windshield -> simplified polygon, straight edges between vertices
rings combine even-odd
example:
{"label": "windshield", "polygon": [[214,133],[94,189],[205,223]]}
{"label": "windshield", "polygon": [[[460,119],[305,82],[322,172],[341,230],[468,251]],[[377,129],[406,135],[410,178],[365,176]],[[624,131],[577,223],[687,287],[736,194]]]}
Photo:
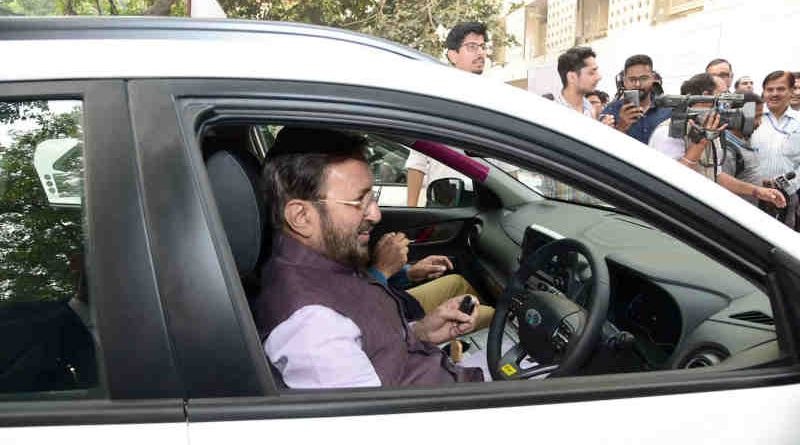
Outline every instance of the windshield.
{"label": "windshield", "polygon": [[483,158],[483,160],[502,170],[518,181],[545,198],[581,204],[587,204],[596,206],[613,207],[613,206],[578,189],[544,174],[531,170],[514,166],[498,160],[489,158]]}

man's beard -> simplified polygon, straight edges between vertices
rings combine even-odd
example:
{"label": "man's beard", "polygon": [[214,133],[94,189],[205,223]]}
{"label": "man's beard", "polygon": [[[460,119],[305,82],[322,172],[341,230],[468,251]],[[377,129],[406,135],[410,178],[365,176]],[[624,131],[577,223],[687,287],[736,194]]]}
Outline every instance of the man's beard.
{"label": "man's beard", "polygon": [[329,217],[327,212],[324,208],[320,213],[321,218],[322,240],[324,244],[323,249],[324,255],[332,260],[352,267],[358,269],[366,269],[369,264],[370,255],[369,254],[368,245],[361,245],[358,241],[358,233],[372,229],[373,224],[365,220],[352,232],[347,232],[337,229]]}

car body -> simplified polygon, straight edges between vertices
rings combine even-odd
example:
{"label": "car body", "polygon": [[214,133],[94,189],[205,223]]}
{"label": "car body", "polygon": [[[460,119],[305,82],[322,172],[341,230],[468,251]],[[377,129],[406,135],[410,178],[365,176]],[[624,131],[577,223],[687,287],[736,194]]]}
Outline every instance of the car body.
{"label": "car body", "polygon": [[[84,157],[83,246],[99,375],[88,388],[0,394],[0,431],[4,443],[60,440],[90,442],[154,440],[163,443],[213,443],[233,437],[347,441],[351,443],[501,439],[500,427],[511,437],[601,442],[795,443],[800,435],[800,369],[797,364],[800,335],[800,236],[720,187],[620,133],[562,107],[509,86],[457,71],[400,45],[343,31],[297,24],[131,19],[0,19],[0,52],[5,62],[0,77],[0,101],[80,101]],[[610,205],[585,205],[549,199],[484,161],[486,176],[476,183],[477,202],[458,208],[384,207],[381,231],[404,230],[419,241],[410,254],[450,253],[483,279],[487,293],[499,294],[515,268],[528,227],[544,239],[575,238],[592,245],[612,273],[612,293],[621,281],[660,297],[628,292],[630,298],[618,311],[638,310],[636,321],[652,315],[663,307],[680,325],[667,323],[669,351],[656,367],[541,380],[471,384],[439,388],[363,389],[319,392],[278,390],[249,312],[236,242],[231,241],[220,195],[205,168],[212,151],[248,142],[254,126],[312,124],[356,129],[387,138],[401,151],[415,147],[403,138],[432,140],[515,164],[580,187]],[[754,311],[769,318],[774,325],[730,316]],[[641,332],[658,335],[664,325],[653,323]],[[229,137],[209,129],[241,129]],[[430,227],[438,238],[419,238]],[[402,157],[386,162],[396,171]],[[691,361],[709,366],[685,370]],[[557,287],[552,274],[543,284]]]}

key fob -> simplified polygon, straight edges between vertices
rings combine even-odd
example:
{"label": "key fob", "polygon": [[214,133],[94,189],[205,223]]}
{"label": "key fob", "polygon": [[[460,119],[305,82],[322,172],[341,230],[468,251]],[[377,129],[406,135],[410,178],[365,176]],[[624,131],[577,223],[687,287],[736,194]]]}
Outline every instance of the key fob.
{"label": "key fob", "polygon": [[465,296],[461,301],[459,306],[459,310],[467,315],[471,315],[475,307],[475,303],[472,296]]}

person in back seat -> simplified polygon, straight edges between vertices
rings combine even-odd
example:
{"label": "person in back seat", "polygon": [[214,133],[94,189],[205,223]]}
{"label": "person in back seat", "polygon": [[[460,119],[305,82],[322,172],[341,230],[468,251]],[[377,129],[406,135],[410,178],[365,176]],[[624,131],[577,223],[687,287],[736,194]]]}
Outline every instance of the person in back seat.
{"label": "person in back seat", "polygon": [[255,319],[267,357],[289,388],[324,388],[370,386],[434,385],[465,381],[483,381],[481,369],[457,367],[436,345],[473,330],[477,319],[479,302],[470,315],[458,311],[459,303],[469,295],[450,298],[419,320],[410,322],[405,309],[404,295],[368,274],[370,231],[382,218],[372,189],[373,180],[363,153],[366,141],[361,137],[338,131],[287,127],[280,132],[268,157],[264,170],[265,191],[275,235],[272,254],[262,273],[263,288],[255,304]]}

